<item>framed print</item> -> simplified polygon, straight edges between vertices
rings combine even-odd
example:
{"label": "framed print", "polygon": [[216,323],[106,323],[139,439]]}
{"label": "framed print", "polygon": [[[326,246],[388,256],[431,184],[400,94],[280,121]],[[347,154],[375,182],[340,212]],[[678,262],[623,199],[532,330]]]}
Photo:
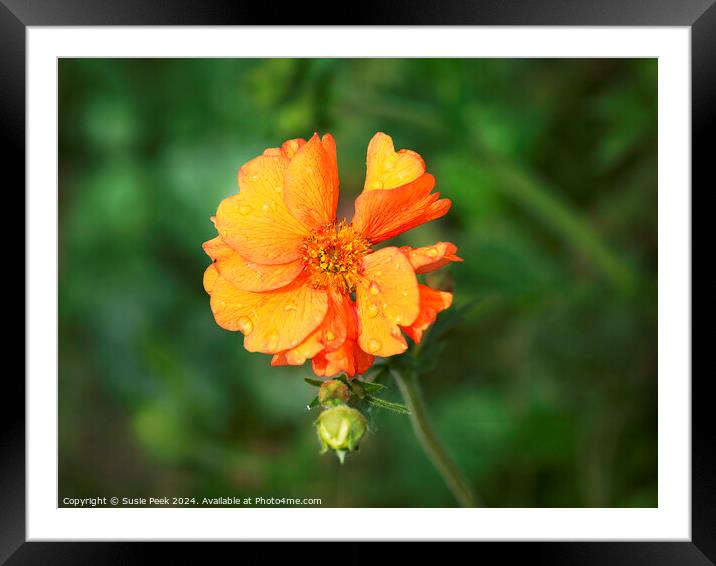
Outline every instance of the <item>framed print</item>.
{"label": "framed print", "polygon": [[703,379],[691,371],[691,185],[703,182],[709,157],[704,137],[714,123],[716,8],[703,2],[574,4],[567,12],[559,2],[441,6],[412,5],[407,15],[384,7],[369,19],[334,26],[266,25],[254,8],[115,5],[5,1],[0,7],[8,167],[25,187],[26,382],[8,381],[8,399],[25,397],[4,413],[2,557],[8,564],[130,562],[153,557],[206,558],[206,547],[137,544],[152,541],[471,541],[503,556],[549,564],[714,563],[713,433]]}

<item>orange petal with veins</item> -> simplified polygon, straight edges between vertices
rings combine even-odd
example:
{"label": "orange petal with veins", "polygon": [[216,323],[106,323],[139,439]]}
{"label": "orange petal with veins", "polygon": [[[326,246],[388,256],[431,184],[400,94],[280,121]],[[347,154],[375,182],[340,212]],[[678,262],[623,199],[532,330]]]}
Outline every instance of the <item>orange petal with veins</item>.
{"label": "orange petal with veins", "polygon": [[328,311],[321,325],[296,347],[286,351],[277,353],[272,360],[271,365],[302,365],[307,359],[312,358],[322,350],[337,350],[349,338],[355,339],[357,333],[355,329],[357,323],[353,304],[349,297],[329,290],[328,295]]}
{"label": "orange petal with veins", "polygon": [[210,264],[206,269],[204,273],[203,280],[203,285],[206,292],[210,294],[219,276],[218,272],[214,264]]}
{"label": "orange petal with veins", "polygon": [[324,377],[332,377],[344,372],[350,377],[365,373],[370,367],[375,359],[373,355],[368,354],[361,349],[355,341],[348,339],[339,349],[332,351],[324,351],[315,356],[312,364],[314,373],[319,376]]}
{"label": "orange petal with veins", "polygon": [[412,248],[408,246],[404,246],[400,248],[407,256],[416,273],[420,274],[434,271],[446,265],[451,262],[462,262],[464,260],[456,255],[457,247],[453,244],[449,242],[439,242],[432,246],[417,248]]}
{"label": "orange petal with veins", "polygon": [[296,366],[303,365],[307,359],[312,358],[324,349],[324,345],[318,340],[318,334],[313,332],[299,345],[291,349],[276,353],[271,360],[271,366],[279,366],[292,365]]}
{"label": "orange petal with veins", "polygon": [[421,341],[423,334],[436,319],[438,313],[450,307],[452,303],[452,293],[432,289],[422,284],[419,284],[420,307],[420,311],[418,316],[412,324],[408,326],[401,326],[402,330],[417,343]]}
{"label": "orange petal with veins", "polygon": [[268,148],[264,150],[263,155],[268,156],[277,156],[291,159],[299,148],[306,143],[306,140],[302,138],[298,138],[285,141],[280,148]]}
{"label": "orange petal with veins", "polygon": [[281,156],[267,156],[263,155],[251,160],[240,169],[238,177],[240,188],[240,193],[224,199],[217,209],[215,225],[224,241],[248,261],[264,264],[284,264],[298,259],[302,256],[301,246],[304,238],[309,234],[309,230],[288,211],[283,199],[284,178],[290,160]]}
{"label": "orange petal with veins", "polygon": [[389,356],[401,353],[407,349],[407,344],[398,325],[411,325],[419,314],[419,300],[418,285],[414,271],[405,255],[397,247],[388,247],[367,255],[363,260],[363,273],[356,286],[356,303],[360,326],[359,345],[365,352],[379,356]]}
{"label": "orange petal with veins", "polygon": [[283,287],[292,282],[303,270],[304,265],[301,258],[285,264],[266,265],[250,262],[241,257],[236,251],[223,241],[220,235],[202,244],[205,252],[215,261],[215,265],[221,276],[229,281],[232,285],[241,290],[258,292],[269,291]]}
{"label": "orange petal with veins", "polygon": [[211,308],[217,323],[223,328],[234,331],[239,330],[245,335],[244,348],[253,352],[274,353],[293,348],[299,344],[321,324],[329,307],[326,291],[319,289],[315,289],[300,278],[284,288],[275,291],[259,293],[239,290],[216,272],[210,292],[211,296]]}
{"label": "orange petal with veins", "polygon": [[390,189],[404,185],[415,180],[425,172],[425,164],[421,156],[414,151],[403,149],[395,152],[392,137],[378,131],[369,142],[366,162],[367,168],[364,186],[365,191],[380,189]]}
{"label": "orange petal with veins", "polygon": [[397,188],[385,190],[374,190],[363,192],[355,201],[355,214],[352,222],[355,230],[375,244],[383,241],[424,223],[442,216],[449,210],[451,203],[448,199],[439,199],[439,193],[431,193],[435,182],[434,178],[430,173],[425,173],[410,183]]}
{"label": "orange petal with veins", "polygon": [[309,141],[297,149],[286,170],[284,190],[284,199],[287,209],[308,228],[316,228],[334,221],[338,199],[338,175],[334,140],[330,134],[325,135],[322,141],[316,133]]}

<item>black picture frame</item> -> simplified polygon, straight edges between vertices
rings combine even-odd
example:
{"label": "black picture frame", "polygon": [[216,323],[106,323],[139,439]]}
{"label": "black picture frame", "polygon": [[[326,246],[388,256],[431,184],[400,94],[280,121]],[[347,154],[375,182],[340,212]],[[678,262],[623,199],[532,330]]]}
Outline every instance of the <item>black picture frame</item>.
{"label": "black picture frame", "polygon": [[[440,2],[399,0],[370,6],[364,2],[352,15],[353,22],[343,21],[342,10],[332,11],[333,25],[543,25],[598,26],[687,26],[691,28],[692,80],[692,185],[702,185],[705,192],[713,154],[706,137],[716,130],[716,0],[558,0],[482,1],[452,0]],[[0,126],[5,143],[5,173],[15,174],[5,187],[25,185],[25,42],[27,26],[106,25],[211,25],[314,24],[304,4],[285,5],[279,10],[261,3],[176,0],[169,2],[138,0],[0,0]],[[538,564],[619,565],[651,564],[716,565],[716,431],[706,387],[712,376],[694,373],[692,380],[692,541],[686,542],[569,542],[479,543],[474,559],[484,561],[487,555],[499,556],[500,561],[524,560]],[[160,558],[162,562],[212,562],[227,548],[203,544],[135,543],[25,542],[25,429],[24,386],[17,372],[5,372],[0,432],[0,561],[13,566],[24,564],[131,564]],[[344,543],[340,550],[324,546],[318,557],[331,553],[331,560],[352,556],[371,560],[370,550],[361,555],[348,551]],[[264,558],[265,552],[252,545],[245,545],[234,559]]]}

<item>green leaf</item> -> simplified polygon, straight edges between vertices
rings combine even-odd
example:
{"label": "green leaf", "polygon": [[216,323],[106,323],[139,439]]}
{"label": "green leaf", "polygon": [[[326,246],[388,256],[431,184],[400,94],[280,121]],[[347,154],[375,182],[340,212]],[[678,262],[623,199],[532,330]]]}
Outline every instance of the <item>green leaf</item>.
{"label": "green leaf", "polygon": [[370,404],[376,407],[384,409],[393,411],[398,413],[407,415],[411,414],[408,408],[404,405],[397,403],[387,401],[370,395],[366,395],[365,400]]}
{"label": "green leaf", "polygon": [[385,389],[387,386],[377,383],[369,382],[357,380],[354,380],[354,383],[359,383],[366,393],[372,393],[379,392]]}
{"label": "green leaf", "polygon": [[320,387],[323,383],[322,381],[306,377],[305,379],[304,377],[304,381],[310,385],[317,386],[315,387]]}
{"label": "green leaf", "polygon": [[366,393],[361,383],[356,380],[349,382],[350,388],[354,395],[361,399],[365,398]]}
{"label": "green leaf", "polygon": [[311,402],[307,405],[307,409],[310,410],[319,406],[319,400],[318,396],[315,396]]}

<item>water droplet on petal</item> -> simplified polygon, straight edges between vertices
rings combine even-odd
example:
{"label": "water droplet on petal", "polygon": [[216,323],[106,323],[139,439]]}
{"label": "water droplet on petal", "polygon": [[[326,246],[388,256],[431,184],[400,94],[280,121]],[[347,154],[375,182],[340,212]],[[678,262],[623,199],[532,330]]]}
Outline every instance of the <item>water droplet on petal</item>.
{"label": "water droplet on petal", "polygon": [[296,304],[291,301],[288,301],[285,305],[284,309],[287,311],[293,311],[297,309],[297,308]]}
{"label": "water droplet on petal", "polygon": [[250,334],[253,330],[253,323],[247,316],[243,316],[239,318],[237,325],[240,331],[245,335]]}
{"label": "water droplet on petal", "polygon": [[376,282],[371,282],[370,287],[369,285],[370,293],[374,295],[378,295],[380,293],[380,289]]}
{"label": "water droplet on petal", "polygon": [[336,337],[336,335],[330,329],[326,331],[325,336],[326,340],[331,341],[333,341]]}
{"label": "water droplet on petal", "polygon": [[262,205],[262,210],[265,212],[269,211],[270,207],[269,203],[267,202]]}
{"label": "water droplet on petal", "polygon": [[378,352],[381,348],[382,346],[381,342],[376,339],[371,339],[368,344],[368,348],[370,352],[370,353],[374,353]]}
{"label": "water droplet on petal", "polygon": [[274,189],[276,193],[281,193],[283,189],[283,187],[281,186],[275,186]]}
{"label": "water droplet on petal", "polygon": [[248,215],[251,211],[252,210],[250,206],[246,205],[240,205],[238,208],[238,212],[242,215]]}
{"label": "water droplet on petal", "polygon": [[374,304],[369,304],[366,310],[366,315],[370,318],[375,318],[377,315],[379,311],[378,307]]}
{"label": "water droplet on petal", "polygon": [[268,350],[276,350],[278,343],[278,333],[274,331],[271,331],[266,338],[265,347]]}
{"label": "water droplet on petal", "polygon": [[437,249],[435,248],[429,248],[426,252],[426,254],[430,257],[434,258],[438,256],[439,253]]}

